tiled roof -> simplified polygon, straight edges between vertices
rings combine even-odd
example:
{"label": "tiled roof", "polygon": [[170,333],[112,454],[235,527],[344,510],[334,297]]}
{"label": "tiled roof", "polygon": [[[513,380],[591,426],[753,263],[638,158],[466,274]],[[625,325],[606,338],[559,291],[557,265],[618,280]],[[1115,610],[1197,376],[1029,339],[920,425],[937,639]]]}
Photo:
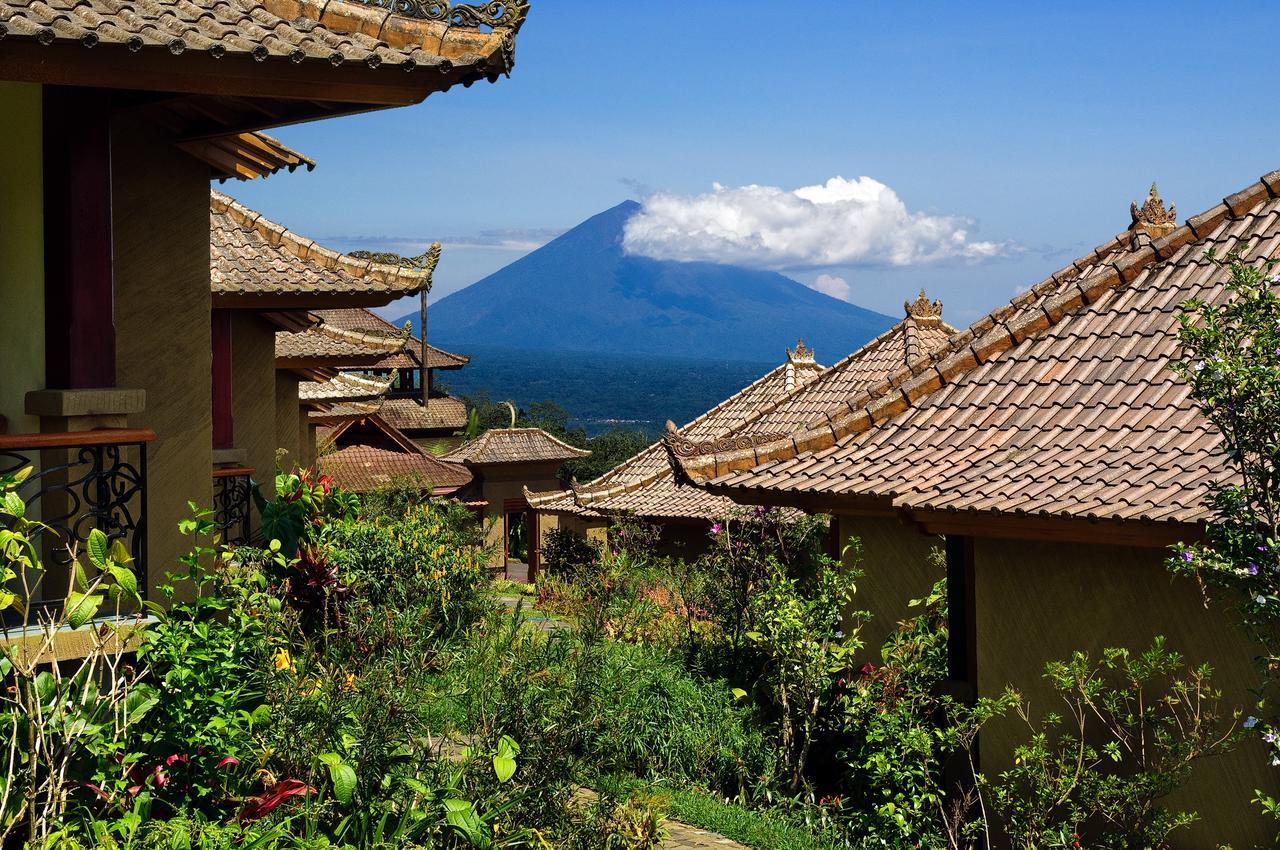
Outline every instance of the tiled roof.
{"label": "tiled roof", "polygon": [[562,461],[589,456],[591,451],[573,447],[538,428],[491,429],[475,439],[465,443],[444,456],[447,460],[474,465]]}
{"label": "tiled roof", "polygon": [[349,365],[353,367],[362,367],[375,362],[388,354],[403,349],[406,337],[390,337],[345,330],[326,324],[321,324],[313,329],[299,332],[276,332],[276,359],[285,360],[326,361],[334,367]]}
{"label": "tiled roof", "polygon": [[[394,334],[401,334],[402,330],[371,311],[363,308],[339,308],[316,311],[326,323],[347,329]],[[380,369],[418,368],[420,361],[420,342],[410,334],[409,341],[403,352],[391,355],[374,367]],[[470,357],[444,351],[428,344],[428,367],[432,369],[451,369],[460,368],[470,362]]]}
{"label": "tiled roof", "polygon": [[[613,512],[630,512],[652,518],[712,519],[727,516],[737,506],[730,500],[695,488],[675,487],[663,442],[657,442],[593,481],[572,490],[527,494],[530,505],[541,510],[582,515],[601,515]],[[731,434],[761,408],[813,382],[822,370],[802,341],[794,352],[790,351],[786,362],[680,429],[680,433],[695,441],[713,440]]]}
{"label": "tiled roof", "polygon": [[[372,399],[341,402],[325,405],[323,409],[308,411],[308,418],[311,423],[323,426],[338,425],[351,421],[359,421],[379,413],[384,403],[382,397]],[[331,441],[332,433],[321,434],[318,427],[317,434],[317,445],[323,445]]]}
{"label": "tiled roof", "polygon": [[431,398],[428,408],[424,409],[419,399],[410,398],[390,398],[384,403],[381,413],[383,417],[391,426],[406,432],[447,429],[458,430],[466,426],[467,418],[467,406],[462,400],[449,396]]}
{"label": "tiled roof", "polygon": [[368,378],[342,371],[326,382],[306,381],[299,384],[299,400],[306,402],[327,403],[365,401],[381,398],[389,389],[391,381]]}
{"label": "tiled roof", "polygon": [[436,495],[447,495],[472,481],[472,474],[462,465],[439,460],[424,452],[397,451],[365,445],[350,445],[320,456],[318,463],[321,472],[334,478],[337,484],[345,489],[359,493],[381,489],[390,485],[415,482],[425,489],[430,488]]}
{"label": "tiled roof", "polygon": [[1168,367],[1181,353],[1176,331],[1179,304],[1190,297],[1220,301],[1228,273],[1205,255],[1239,250],[1246,261],[1258,263],[1280,256],[1280,172],[1274,172],[1182,226],[1161,223],[1154,239],[1135,214],[1135,226],[1037,285],[886,381],[850,396],[784,437],[758,439],[749,447],[707,452],[673,437],[668,443],[683,475],[748,501],[780,492],[815,504],[838,497],[908,510],[962,511],[1096,519],[1196,522],[1204,519],[1203,499],[1213,485],[1228,479],[1217,433],[1196,410],[1187,387]]}
{"label": "tiled roof", "polygon": [[430,270],[421,271],[357,259],[328,249],[267,219],[217,191],[210,191],[210,239],[211,285],[215,298],[231,296],[294,295],[303,300],[310,295],[372,295],[388,302],[430,286]]}
{"label": "tiled roof", "polygon": [[[260,62],[322,63],[337,66],[349,61],[370,68],[387,67],[386,73],[417,69],[463,83],[508,72],[513,63],[514,38],[528,6],[520,0],[503,3],[504,15],[496,21],[475,7],[451,6],[447,2],[420,5],[437,9],[438,20],[426,20],[392,13],[390,9],[351,0],[83,0],[0,0],[0,36],[47,45],[63,43],[116,52],[127,62],[125,51],[182,54],[190,50],[214,58],[245,56]],[[491,32],[481,32],[479,24],[495,24]]]}

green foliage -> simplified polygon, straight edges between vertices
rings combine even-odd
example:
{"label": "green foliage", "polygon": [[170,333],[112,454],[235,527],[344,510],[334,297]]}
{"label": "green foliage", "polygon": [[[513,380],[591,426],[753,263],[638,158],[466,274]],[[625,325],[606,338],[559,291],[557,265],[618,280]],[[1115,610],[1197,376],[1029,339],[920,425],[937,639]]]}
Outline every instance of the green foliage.
{"label": "green foliage", "polygon": [[1137,655],[1126,649],[1106,649],[1098,660],[1077,651],[1069,660],[1047,664],[1045,676],[1061,699],[1065,714],[1052,713],[1036,723],[1023,705],[1018,712],[1030,729],[1030,740],[1015,750],[1015,766],[990,782],[991,800],[1014,847],[1058,846],[1063,836],[1092,835],[1090,846],[1115,850],[1167,847],[1169,834],[1196,821],[1195,813],[1165,809],[1160,802],[1187,781],[1196,762],[1230,751],[1239,741],[1238,716],[1225,713],[1207,667],[1184,670],[1181,656],[1166,649],[1162,638],[1156,638],[1151,648]]}
{"label": "green foliage", "polygon": [[566,527],[555,527],[544,534],[540,551],[542,570],[548,576],[573,582],[580,569],[588,567],[601,556],[598,549],[582,535]]}

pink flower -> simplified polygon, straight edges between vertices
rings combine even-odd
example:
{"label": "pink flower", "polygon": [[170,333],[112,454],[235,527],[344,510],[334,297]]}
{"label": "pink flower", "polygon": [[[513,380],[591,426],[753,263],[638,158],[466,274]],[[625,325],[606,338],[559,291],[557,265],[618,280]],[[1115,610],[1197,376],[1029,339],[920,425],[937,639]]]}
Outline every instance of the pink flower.
{"label": "pink flower", "polygon": [[715,522],[711,527],[711,532],[714,534],[718,534],[722,530],[722,526],[720,522]]}

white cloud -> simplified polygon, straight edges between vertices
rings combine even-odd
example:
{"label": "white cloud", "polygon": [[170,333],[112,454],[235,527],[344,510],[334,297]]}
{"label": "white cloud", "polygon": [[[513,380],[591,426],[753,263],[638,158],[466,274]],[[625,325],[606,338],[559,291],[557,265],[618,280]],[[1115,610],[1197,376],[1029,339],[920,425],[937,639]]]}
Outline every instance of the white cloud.
{"label": "white cloud", "polygon": [[840,300],[852,301],[852,290],[850,284],[842,277],[826,274],[820,274],[810,286],[813,289]]}
{"label": "white cloud", "polygon": [[661,193],[650,196],[624,227],[624,246],[629,253],[660,259],[715,262],[773,269],[802,268],[881,264],[907,266],[949,259],[982,260],[1011,252],[1012,244],[969,240],[967,229],[971,223],[961,217],[911,212],[890,187],[866,176],[851,181],[837,176],[822,184],[789,191],[776,187],[753,185],[733,188],[715,184],[712,192],[692,197]]}

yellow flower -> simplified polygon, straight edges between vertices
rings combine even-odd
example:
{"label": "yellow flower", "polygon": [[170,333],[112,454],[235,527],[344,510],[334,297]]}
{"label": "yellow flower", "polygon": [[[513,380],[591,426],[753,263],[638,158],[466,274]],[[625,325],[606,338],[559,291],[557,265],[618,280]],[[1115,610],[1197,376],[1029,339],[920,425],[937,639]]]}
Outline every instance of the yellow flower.
{"label": "yellow flower", "polygon": [[346,673],[343,685],[343,690],[349,692],[357,690],[356,683],[356,678],[354,673]]}
{"label": "yellow flower", "polygon": [[278,670],[283,670],[287,669],[291,672],[296,672],[296,668],[287,649],[279,649],[274,656],[274,667]]}

